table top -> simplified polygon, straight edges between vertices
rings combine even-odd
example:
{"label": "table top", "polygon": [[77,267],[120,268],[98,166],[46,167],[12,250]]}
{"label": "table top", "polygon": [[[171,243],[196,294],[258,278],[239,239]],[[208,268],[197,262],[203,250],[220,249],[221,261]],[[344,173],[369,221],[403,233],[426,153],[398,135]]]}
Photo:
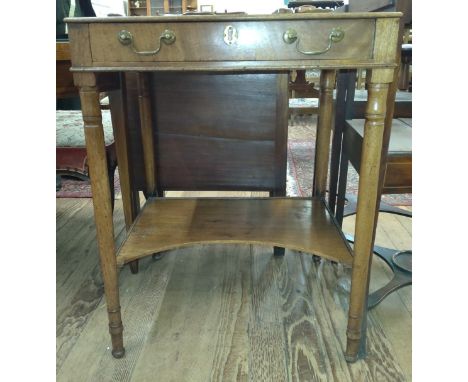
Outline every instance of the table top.
{"label": "table top", "polygon": [[363,19],[392,18],[403,16],[401,12],[363,12],[343,13],[327,12],[325,13],[295,13],[263,14],[217,14],[185,15],[150,16],[104,17],[77,17],[65,18],[64,21],[69,24],[80,23],[128,23],[184,22],[223,21],[264,21],[287,20],[302,20],[325,19]]}
{"label": "table top", "polygon": [[263,71],[268,72],[297,69],[378,68],[393,68],[397,65],[396,52],[400,12],[335,13],[315,13],[252,15],[225,14],[216,15],[115,17],[99,18],[86,17],[64,19],[68,23],[72,54],[72,71],[180,71],[229,72]]}

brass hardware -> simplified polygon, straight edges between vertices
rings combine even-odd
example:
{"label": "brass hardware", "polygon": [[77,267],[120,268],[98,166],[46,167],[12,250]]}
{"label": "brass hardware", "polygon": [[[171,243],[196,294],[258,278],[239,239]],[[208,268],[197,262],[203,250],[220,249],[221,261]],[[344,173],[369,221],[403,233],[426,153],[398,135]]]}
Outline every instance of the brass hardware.
{"label": "brass hardware", "polygon": [[327,52],[331,49],[332,43],[336,43],[342,41],[345,34],[343,30],[339,28],[333,28],[330,33],[328,37],[328,45],[325,49],[317,51],[304,51],[299,48],[299,44],[300,40],[297,34],[297,31],[293,29],[288,29],[284,32],[283,37],[283,41],[288,44],[292,44],[292,43],[296,42],[296,47],[297,51],[303,54],[308,55],[315,55],[322,54]]}
{"label": "brass hardware", "polygon": [[145,55],[149,56],[152,55],[156,55],[160,50],[162,46],[161,42],[165,43],[166,45],[170,45],[174,43],[176,39],[176,36],[174,32],[170,30],[164,30],[162,34],[160,35],[159,40],[159,46],[156,50],[150,51],[137,51],[134,45],[133,36],[129,31],[125,30],[118,31],[118,39],[121,44],[127,46],[129,44],[134,52],[140,55]]}
{"label": "brass hardware", "polygon": [[224,41],[227,45],[231,45],[237,42],[238,38],[238,32],[236,28],[231,25],[228,25],[224,30]]}
{"label": "brass hardware", "polygon": [[132,43],[132,35],[129,31],[123,30],[121,30],[118,34],[118,38],[121,44],[126,45],[128,45]]}
{"label": "brass hardware", "polygon": [[296,30],[292,29],[288,29],[284,32],[283,37],[283,39],[285,43],[290,44],[294,43],[297,39],[298,38]]}

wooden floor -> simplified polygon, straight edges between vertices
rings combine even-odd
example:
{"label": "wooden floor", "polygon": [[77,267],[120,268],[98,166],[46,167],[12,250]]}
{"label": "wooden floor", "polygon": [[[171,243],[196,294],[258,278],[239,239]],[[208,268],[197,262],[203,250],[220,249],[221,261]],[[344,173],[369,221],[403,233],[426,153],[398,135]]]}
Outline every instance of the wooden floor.
{"label": "wooden floor", "polygon": [[[110,342],[95,237],[92,203],[90,199],[57,199],[57,381],[64,381],[244,381],[411,381],[411,287],[404,288],[390,296],[369,314],[368,329],[368,358],[351,365],[346,363],[343,356],[346,328],[348,295],[342,285],[346,284],[348,271],[327,261],[315,263],[310,255],[287,250],[284,258],[273,258],[272,248],[246,245],[199,245],[171,251],[158,261],[148,258],[140,260],[140,273],[133,276],[126,266],[119,275],[126,356],[119,360],[112,358],[109,348]],[[381,214],[377,236],[378,245],[404,249],[411,248],[411,219]],[[392,275],[379,258],[373,263],[371,290],[385,284]],[[117,200],[114,214],[117,240],[123,240],[124,226],[121,200]],[[352,233],[353,218],[346,218],[345,228]]]}

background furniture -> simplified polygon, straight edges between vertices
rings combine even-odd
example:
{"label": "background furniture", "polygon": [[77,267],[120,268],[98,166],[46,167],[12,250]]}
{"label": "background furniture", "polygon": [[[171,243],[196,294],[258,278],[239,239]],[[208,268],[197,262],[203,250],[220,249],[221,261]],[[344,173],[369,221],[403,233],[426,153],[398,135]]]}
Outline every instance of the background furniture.
{"label": "background furniture", "polygon": [[411,91],[411,76],[412,54],[412,44],[406,43],[402,44],[401,57],[401,64],[400,68],[399,77],[398,90],[407,90]]}
{"label": "background furniture", "polygon": [[182,14],[188,11],[197,11],[197,0],[128,0],[128,16],[152,16],[168,14]]}
{"label": "background furniture", "polygon": [[289,85],[289,115],[300,114],[302,115],[307,114],[318,114],[318,102],[319,92],[318,88],[320,77],[319,75],[313,78],[306,78],[306,70],[296,70],[291,73]]}
{"label": "background furniture", "polygon": [[[363,103],[356,102],[355,88],[361,81],[353,71],[342,71],[338,76],[336,104],[335,127],[332,148],[329,190],[330,195],[329,202],[330,208],[335,211],[336,217],[341,226],[344,216],[356,213],[356,203],[346,196],[346,183],[348,164],[348,159],[359,172],[359,163],[362,153],[362,121],[349,121],[355,118],[362,118],[364,114]],[[407,118],[411,118],[411,104],[404,92],[397,93],[397,84],[399,79],[404,81],[408,76],[408,66],[402,70],[394,72],[394,81],[390,89],[392,95],[387,103],[388,112],[385,122],[386,127],[382,147],[380,183],[380,193],[406,193],[411,192],[411,179],[412,163],[410,122]],[[373,307],[381,301],[386,295],[403,286],[411,284],[411,251],[394,251],[375,247],[373,251],[384,260],[394,272],[394,277],[389,284],[369,296],[368,307]],[[338,9],[339,12],[348,12],[394,10],[403,12],[400,33],[398,39],[400,46],[404,39],[407,31],[411,29],[412,11],[412,5],[411,0],[399,0],[395,1],[381,0],[351,0],[349,4]],[[405,210],[386,205],[379,201],[379,211],[393,213],[410,217],[411,213]],[[397,54],[402,63],[409,60],[411,49],[407,49],[403,55],[400,48]],[[406,118],[400,121],[391,119],[390,115]],[[348,236],[348,240],[352,241],[352,237]],[[349,203],[345,209],[345,202]]]}
{"label": "background furniture", "polygon": [[[118,267],[154,252],[201,242],[250,243],[292,248],[353,266],[345,360],[352,362],[365,355],[365,331],[366,303],[381,170],[382,139],[385,133],[385,106],[397,63],[396,54],[400,14],[356,14],[312,13],[259,16],[237,15],[146,18],[77,18],[68,20],[71,39],[75,83],[79,86],[88,151],[96,222],[112,344],[112,354],[118,358],[124,355],[118,284]],[[249,74],[277,76],[276,119],[282,130],[287,128],[287,74],[291,69],[321,68],[320,101],[312,198],[186,199],[159,198],[154,150],[156,121],[166,110],[156,110],[152,80],[166,72],[185,72],[236,75],[247,80]],[[151,196],[137,216],[118,252],[115,247],[108,178],[106,168],[98,84],[101,75],[109,75],[119,87],[122,83],[122,73],[138,71],[139,107],[147,194]],[[338,66],[346,68],[364,67],[372,69],[368,101],[373,107],[366,117],[359,198],[354,251],[350,248],[326,203],[326,192],[335,72]],[[117,116],[116,145],[126,145],[126,103],[122,96],[121,116]],[[314,53],[302,53],[294,39],[294,31],[298,32],[303,46],[319,50]],[[152,54],[143,53],[135,47],[133,38],[154,50]],[[262,136],[265,145],[284,154],[287,148],[269,144],[270,139]],[[247,29],[254,32],[255,40],[239,38]],[[216,180],[217,163],[210,163]],[[198,150],[197,155],[206,155]]]}
{"label": "background furniture", "polygon": [[[69,110],[65,111],[59,109],[56,113],[56,173],[59,177],[64,176],[76,178],[83,180],[89,180],[89,175],[87,159],[86,145],[83,132],[81,111]],[[110,111],[103,109],[103,125],[106,156],[111,194],[112,206],[114,203],[114,175],[117,164]]]}
{"label": "background furniture", "polygon": [[[82,115],[80,110],[56,110],[56,169],[58,188],[60,187],[60,176],[67,176],[72,177],[82,180],[89,180],[89,176],[86,147],[84,134],[82,126]],[[74,86],[72,73],[70,71],[71,64],[70,57],[70,49],[68,41],[58,41],[56,44],[56,87],[57,109],[59,106],[59,101],[62,101],[60,106],[63,108],[74,108],[79,109],[79,102],[74,99],[78,96],[78,89]],[[110,112],[106,110],[103,114],[103,123],[105,142],[105,151],[111,194],[112,207],[114,202],[114,175],[117,164]],[[104,80],[101,86],[102,91],[107,88]],[[70,100],[68,104],[64,103],[63,100]]]}
{"label": "background furniture", "polygon": [[[353,108],[356,98],[363,103],[362,96],[355,97],[356,71],[349,71],[338,74],[337,86],[335,127],[332,152],[332,168],[329,187],[330,193],[330,206],[335,212],[337,220],[341,226],[344,217],[356,213],[356,201],[346,195],[346,187],[348,168],[350,162],[359,173],[361,166],[361,158],[363,149],[364,115],[362,108],[357,110]],[[398,92],[395,102],[394,111],[394,117],[401,117],[392,119],[386,160],[384,164],[382,194],[401,193],[412,193],[412,155],[411,108],[410,93]],[[385,261],[394,273],[393,279],[386,285],[369,295],[368,304],[369,309],[373,308],[392,292],[412,283],[411,270],[411,251],[400,251],[374,246],[374,252]],[[405,210],[386,205],[381,201],[379,211],[397,214],[410,217],[411,213]],[[353,242],[353,236],[347,235],[348,240]]]}
{"label": "background furniture", "polygon": [[308,0],[304,1],[289,1],[288,4],[288,8],[292,8],[294,9],[298,8],[302,6],[313,6],[318,8],[327,9],[334,9],[338,7],[344,6],[344,2],[341,0],[312,0],[306,1]]}

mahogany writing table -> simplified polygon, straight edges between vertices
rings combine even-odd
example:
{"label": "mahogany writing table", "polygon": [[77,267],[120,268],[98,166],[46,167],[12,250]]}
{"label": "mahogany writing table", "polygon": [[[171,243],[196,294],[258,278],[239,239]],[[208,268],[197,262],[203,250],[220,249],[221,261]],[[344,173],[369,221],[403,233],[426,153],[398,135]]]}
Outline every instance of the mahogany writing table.
{"label": "mahogany writing table", "polygon": [[[316,14],[242,15],[223,15],[147,17],[68,18],[74,80],[80,92],[93,195],[95,218],[114,357],[123,357],[124,351],[118,285],[118,267],[152,253],[195,243],[249,243],[286,247],[317,255],[352,266],[352,279],[345,359],[352,362],[364,355],[365,313],[380,188],[381,163],[384,133],[388,127],[387,99],[392,97],[391,86],[398,63],[397,52],[400,13],[320,13]],[[174,199],[158,197],[157,168],[153,130],[154,115],[151,86],[155,73],[230,74],[278,74],[279,95],[276,102],[276,123],[281,126],[287,125],[287,97],[282,96],[287,72],[293,69],[321,69],[320,106],[318,122],[312,198],[275,198],[229,199]],[[130,211],[127,237],[121,247],[116,251],[113,232],[112,212],[99,99],[100,83],[116,81],[126,72],[138,72],[140,92],[139,105],[147,200],[141,211],[128,205],[123,207]],[[336,68],[363,68],[369,70],[368,97],[360,174],[354,250],[350,248],[327,206],[326,189],[333,105],[332,95]],[[116,134],[116,144],[125,148],[127,138],[123,129]],[[125,120],[125,100],[123,100],[121,113]]]}

